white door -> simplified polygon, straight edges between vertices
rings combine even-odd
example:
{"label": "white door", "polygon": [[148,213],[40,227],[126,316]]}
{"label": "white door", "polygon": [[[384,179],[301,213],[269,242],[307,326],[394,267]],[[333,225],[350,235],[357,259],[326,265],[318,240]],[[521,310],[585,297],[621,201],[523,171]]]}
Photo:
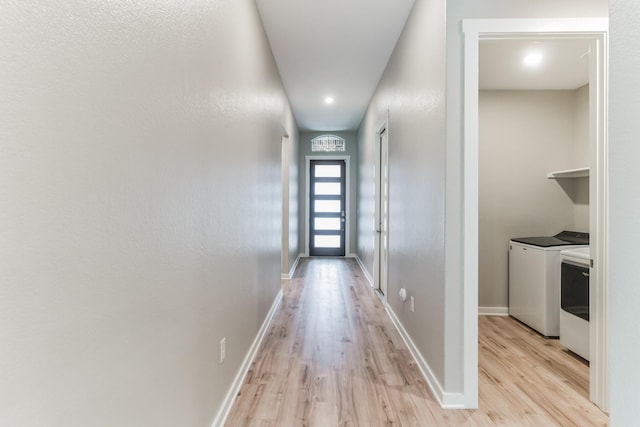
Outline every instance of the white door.
{"label": "white door", "polygon": [[388,234],[389,212],[389,181],[388,177],[389,173],[388,156],[388,133],[386,127],[383,127],[378,134],[378,140],[380,148],[380,164],[379,183],[380,193],[378,210],[379,214],[379,222],[378,226],[379,238],[379,290],[385,296],[387,292],[388,270]]}
{"label": "white door", "polygon": [[290,158],[289,154],[290,146],[290,142],[288,136],[282,136],[281,141],[281,184],[282,190],[281,194],[282,198],[282,228],[281,251],[281,273],[282,277],[288,277],[289,271],[289,198],[289,168]]}

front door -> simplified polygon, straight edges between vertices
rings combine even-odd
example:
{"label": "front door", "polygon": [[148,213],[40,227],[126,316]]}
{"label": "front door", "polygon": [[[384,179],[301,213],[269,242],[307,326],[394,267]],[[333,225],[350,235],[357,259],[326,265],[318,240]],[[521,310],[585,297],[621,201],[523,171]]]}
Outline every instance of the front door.
{"label": "front door", "polygon": [[309,252],[311,256],[345,256],[345,224],[346,220],[345,209],[345,195],[346,191],[345,160],[310,160],[310,186],[309,193],[310,197],[309,246]]}

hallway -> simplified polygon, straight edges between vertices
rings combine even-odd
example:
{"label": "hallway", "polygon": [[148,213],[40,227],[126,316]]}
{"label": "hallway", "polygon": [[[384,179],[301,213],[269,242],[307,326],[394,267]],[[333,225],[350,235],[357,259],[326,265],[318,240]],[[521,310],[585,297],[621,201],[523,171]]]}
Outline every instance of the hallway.
{"label": "hallway", "polygon": [[378,298],[368,284],[354,259],[308,258],[302,260],[293,279],[284,283],[282,305],[250,370],[227,420],[227,426],[267,425],[276,426],[344,426],[351,425],[374,426],[381,425],[422,426],[481,425],[606,425],[608,417],[588,401],[588,367],[562,350],[556,340],[546,340],[510,318],[484,317],[480,319],[480,410],[443,410],[431,396],[420,372]]}
{"label": "hallway", "polygon": [[[258,424],[282,426],[397,423],[415,425],[508,424],[515,419],[545,420],[549,417],[589,418],[599,425],[607,420],[585,399],[583,367],[576,365],[570,382],[536,387],[531,378],[555,378],[550,356],[530,349],[549,349],[508,318],[480,318],[480,347],[476,338],[477,290],[464,291],[475,275],[463,267],[476,243],[465,238],[465,213],[474,208],[465,202],[468,122],[465,112],[466,31],[482,20],[609,20],[606,51],[607,126],[601,128],[613,150],[606,157],[610,195],[607,205],[610,263],[594,266],[608,275],[610,425],[637,425],[640,343],[638,320],[640,264],[635,259],[640,238],[639,145],[640,56],[627,54],[640,47],[638,0],[584,0],[517,2],[486,0],[311,1],[267,0],[48,2],[36,0],[7,0],[0,6],[0,90],[3,114],[0,119],[0,374],[0,426],[41,427],[214,427]],[[306,160],[313,147],[309,135],[349,133],[342,156],[350,156],[349,201],[345,215],[346,260],[304,260],[282,295],[282,276],[289,278],[308,251]],[[376,202],[381,128],[389,143],[389,268],[388,307],[413,343],[420,362],[415,364],[366,279],[378,269]],[[305,60],[290,50],[278,55],[267,30],[267,8],[273,12],[273,28],[293,31],[282,42],[313,56]],[[377,7],[399,10],[402,3],[409,15],[391,32],[383,31],[392,20]],[[298,76],[310,78],[298,94],[288,83],[283,63]],[[415,300],[414,313],[398,298],[400,286]],[[340,108],[358,105],[355,121],[346,123]],[[355,25],[342,24],[349,14],[360,30],[370,49],[355,38]],[[509,340],[528,346],[517,355],[507,352]],[[343,89],[322,73],[326,70],[348,82]],[[365,54],[376,58],[381,74],[375,76]],[[434,398],[419,371],[429,369]],[[438,404],[476,409],[472,411],[443,411]],[[372,90],[359,99],[351,90],[366,86]],[[513,365],[532,355],[543,363]],[[243,392],[230,419],[226,418],[241,387]],[[322,60],[340,49],[347,53],[336,60]],[[370,25],[369,17],[381,17],[384,25]],[[556,360],[577,363],[560,353]],[[260,343],[267,348],[254,358]]]}

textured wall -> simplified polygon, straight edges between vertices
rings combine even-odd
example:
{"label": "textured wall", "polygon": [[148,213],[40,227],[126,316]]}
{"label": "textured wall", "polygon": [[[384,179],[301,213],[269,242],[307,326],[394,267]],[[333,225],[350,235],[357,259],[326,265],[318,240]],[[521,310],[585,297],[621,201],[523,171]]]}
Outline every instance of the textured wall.
{"label": "textured wall", "polygon": [[[210,424],[279,288],[281,227],[280,144],[282,129],[295,136],[294,121],[253,0],[125,2],[6,0],[0,6],[0,204],[0,426],[205,426]],[[219,365],[219,340],[227,336],[227,361]]]}
{"label": "textured wall", "polygon": [[610,422],[611,426],[630,426],[638,423],[640,371],[638,364],[640,357],[640,330],[637,326],[640,300],[638,249],[640,234],[638,184],[640,180],[640,170],[637,163],[640,158],[640,121],[638,117],[640,94],[640,57],[636,54],[640,43],[640,4],[635,0],[611,0],[610,43],[610,104],[609,127],[610,161],[610,333]]}
{"label": "textured wall", "polygon": [[[358,133],[360,166],[359,181],[358,255],[373,278],[375,158],[376,133],[389,111],[389,273],[387,299],[441,384],[444,385],[445,341],[444,306],[444,221],[445,153],[445,89],[444,59],[445,51],[444,2],[437,0],[418,0],[406,25],[364,118]],[[408,304],[403,304],[397,295],[400,287],[406,287],[408,295],[415,297],[415,312],[411,313]]]}

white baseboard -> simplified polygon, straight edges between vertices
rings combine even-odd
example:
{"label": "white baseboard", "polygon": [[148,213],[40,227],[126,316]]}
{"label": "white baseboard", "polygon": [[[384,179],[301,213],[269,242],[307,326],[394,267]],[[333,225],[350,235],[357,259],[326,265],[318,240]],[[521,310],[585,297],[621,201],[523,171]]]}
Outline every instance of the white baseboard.
{"label": "white baseboard", "polygon": [[281,276],[281,278],[287,280],[292,278],[294,274],[301,257],[302,257],[302,254],[299,254],[295,260],[288,274],[284,272]]}
{"label": "white baseboard", "polygon": [[[424,358],[416,346],[391,307],[387,302],[385,298],[380,298],[388,315],[413,357],[433,395],[443,409],[460,409],[465,408],[465,401],[463,393],[455,393],[445,392]],[[364,275],[367,279],[373,288],[373,280],[359,257],[355,257]]]}
{"label": "white baseboard", "polygon": [[282,302],[283,294],[281,289],[275,298],[273,303],[246,356],[236,375],[232,384],[212,424],[212,427],[223,427],[239,391],[243,383],[247,373],[262,343],[272,321],[274,316]]}
{"label": "white baseboard", "polygon": [[508,307],[478,307],[478,315],[485,316],[508,316],[509,314]]}
{"label": "white baseboard", "polygon": [[369,283],[372,288],[374,284],[374,283],[373,279],[368,272],[361,259],[356,255],[355,254],[355,258],[359,265],[363,273],[363,274]]}
{"label": "white baseboard", "polygon": [[445,392],[426,361],[413,342],[411,338],[396,315],[391,307],[385,303],[386,310],[392,322],[396,328],[413,357],[433,395],[443,409],[459,409],[464,408],[464,397],[463,393],[453,393]]}

